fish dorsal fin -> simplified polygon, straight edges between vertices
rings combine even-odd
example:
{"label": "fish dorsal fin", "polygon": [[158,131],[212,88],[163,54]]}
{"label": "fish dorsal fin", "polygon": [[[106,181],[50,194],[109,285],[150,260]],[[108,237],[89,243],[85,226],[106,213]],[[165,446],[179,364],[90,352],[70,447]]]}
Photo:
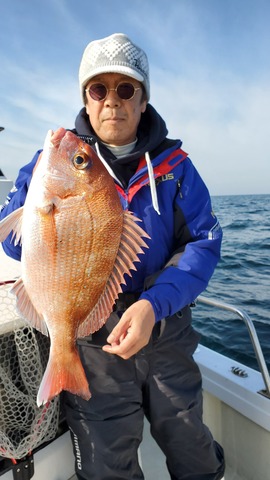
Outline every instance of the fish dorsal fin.
{"label": "fish dorsal fin", "polygon": [[22,220],[23,212],[23,206],[15,210],[14,210],[14,211],[6,217],[0,222],[0,242],[3,242],[7,237],[10,233],[12,231],[13,231],[12,240],[15,236],[15,240],[14,242],[16,246],[20,241],[21,239]]}
{"label": "fish dorsal fin", "polygon": [[148,246],[141,237],[150,238],[146,232],[135,222],[141,221],[129,211],[125,211],[124,216],[123,227],[118,252],[115,261],[113,269],[102,294],[95,306],[80,326],[78,330],[77,336],[82,337],[86,336],[98,330],[103,326],[110,315],[115,302],[122,290],[121,284],[125,284],[124,275],[127,274],[131,277],[131,270],[137,270],[133,263],[139,261],[138,254],[144,253],[141,247],[148,248]]}
{"label": "fish dorsal fin", "polygon": [[33,305],[25,288],[22,278],[19,278],[14,284],[11,290],[11,293],[15,294],[17,298],[17,302],[16,307],[19,314],[33,327],[38,330],[43,334],[48,336],[48,330],[45,321],[41,318]]}

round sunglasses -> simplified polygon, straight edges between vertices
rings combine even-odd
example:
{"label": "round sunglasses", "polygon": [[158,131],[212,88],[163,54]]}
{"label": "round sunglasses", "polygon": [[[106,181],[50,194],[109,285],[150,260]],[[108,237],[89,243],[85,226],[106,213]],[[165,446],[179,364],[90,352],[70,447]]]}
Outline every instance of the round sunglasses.
{"label": "round sunglasses", "polygon": [[111,91],[115,91],[121,100],[131,100],[134,96],[137,90],[141,90],[141,87],[134,87],[133,83],[124,82],[120,82],[116,88],[107,88],[103,83],[97,83],[93,84],[88,88],[84,91],[88,92],[92,99],[96,101],[101,101],[105,100],[110,90]]}

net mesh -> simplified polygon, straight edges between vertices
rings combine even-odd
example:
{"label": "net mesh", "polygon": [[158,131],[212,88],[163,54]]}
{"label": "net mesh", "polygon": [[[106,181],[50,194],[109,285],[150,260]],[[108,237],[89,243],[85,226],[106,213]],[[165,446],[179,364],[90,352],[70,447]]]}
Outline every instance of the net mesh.
{"label": "net mesh", "polygon": [[9,293],[10,285],[0,285],[0,456],[8,458],[21,459],[41,444],[54,438],[58,429],[59,406],[58,397],[39,409],[36,404],[36,398],[38,390],[48,358],[49,346],[49,339],[38,332],[24,322],[18,315],[15,308],[15,296]]}

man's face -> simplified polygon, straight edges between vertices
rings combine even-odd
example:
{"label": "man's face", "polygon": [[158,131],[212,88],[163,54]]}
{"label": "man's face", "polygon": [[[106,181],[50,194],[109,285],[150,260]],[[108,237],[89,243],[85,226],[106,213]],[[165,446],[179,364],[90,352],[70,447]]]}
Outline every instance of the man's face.
{"label": "man's face", "polygon": [[[142,114],[146,110],[147,101],[142,99],[143,92],[141,88],[136,91],[134,97],[129,100],[122,100],[115,90],[108,91],[107,97],[101,101],[97,101],[92,99],[88,91],[86,93],[86,111],[89,116],[90,122],[96,134],[102,142],[116,146],[125,145],[132,142],[136,139],[137,129]],[[135,88],[141,87],[141,83],[128,76],[116,73],[106,73],[98,75],[90,80],[86,87],[86,90],[92,85],[98,83],[102,83],[109,89],[115,89],[119,83],[124,82],[132,83]]]}

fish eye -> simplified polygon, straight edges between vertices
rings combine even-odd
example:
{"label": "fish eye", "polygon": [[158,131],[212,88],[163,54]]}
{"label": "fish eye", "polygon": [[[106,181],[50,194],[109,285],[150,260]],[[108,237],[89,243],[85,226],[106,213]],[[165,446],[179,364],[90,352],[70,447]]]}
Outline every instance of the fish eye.
{"label": "fish eye", "polygon": [[73,159],[73,165],[74,165],[76,169],[81,170],[85,169],[91,165],[91,161],[88,155],[87,156],[84,152],[82,153],[75,154],[74,158]]}

